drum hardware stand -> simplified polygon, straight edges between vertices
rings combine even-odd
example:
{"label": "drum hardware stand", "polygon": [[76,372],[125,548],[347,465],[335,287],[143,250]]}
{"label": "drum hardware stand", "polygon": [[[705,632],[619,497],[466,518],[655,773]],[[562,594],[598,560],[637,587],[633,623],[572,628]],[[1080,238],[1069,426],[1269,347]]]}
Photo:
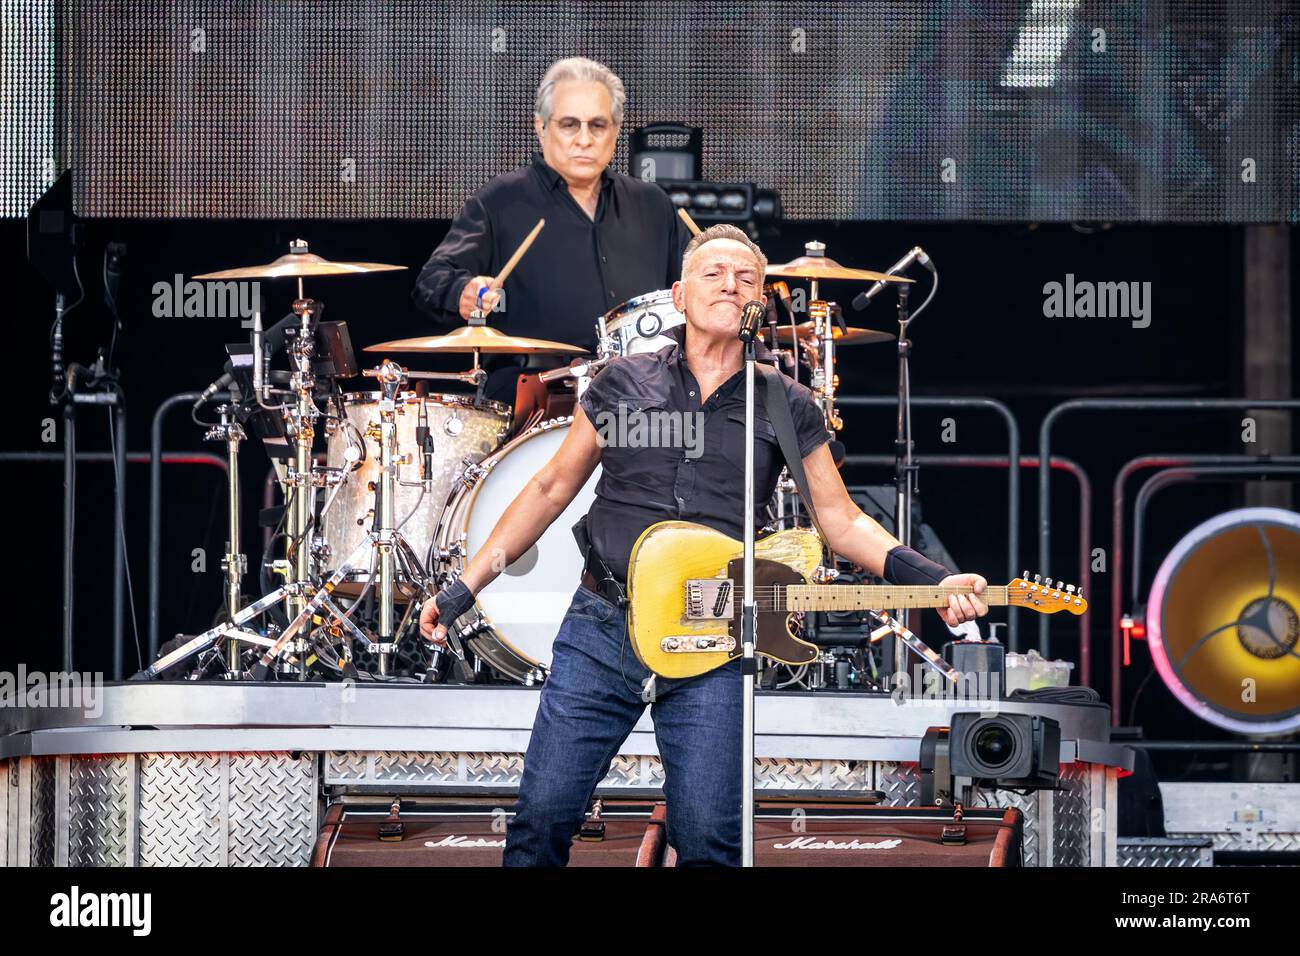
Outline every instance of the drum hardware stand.
{"label": "drum hardware stand", "polygon": [[[399,391],[409,377],[467,377],[482,378],[486,375],[478,365],[476,352],[474,370],[469,373],[412,373],[386,358],[376,370],[365,370],[363,374],[377,379],[381,387],[378,423],[372,423],[368,436],[377,441],[380,448],[380,477],[376,489],[375,524],[369,540],[362,546],[373,545],[377,554],[379,619],[377,643],[366,638],[367,651],[378,654],[379,676],[389,677],[391,656],[397,648],[393,638],[402,632],[417,602],[410,603],[399,627],[394,626],[397,564],[401,563],[404,574],[425,597],[433,597],[429,584],[429,573],[421,567],[418,557],[397,528],[394,508],[398,464],[412,464],[407,457],[396,457],[396,401]],[[421,400],[417,436],[420,443],[421,483],[427,492],[432,486],[433,442],[425,407]],[[452,653],[463,663],[464,652],[457,642],[451,646]],[[435,671],[441,650],[434,650],[428,670]]]}
{"label": "drum hardware stand", "polygon": [[[242,607],[242,578],[247,572],[247,557],[241,550],[239,478],[239,446],[246,436],[240,424],[235,419],[232,404],[222,404],[217,409],[221,423],[209,429],[204,440],[225,442],[227,450],[228,520],[227,550],[222,558],[221,567],[226,576],[226,614],[232,622]],[[227,677],[236,673],[240,670],[240,639],[227,633],[226,660]]]}

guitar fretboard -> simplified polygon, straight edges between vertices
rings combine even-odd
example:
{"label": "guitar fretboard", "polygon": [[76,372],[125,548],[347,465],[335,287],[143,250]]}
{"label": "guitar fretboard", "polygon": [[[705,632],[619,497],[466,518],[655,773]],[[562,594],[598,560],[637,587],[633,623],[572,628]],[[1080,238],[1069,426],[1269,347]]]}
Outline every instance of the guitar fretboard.
{"label": "guitar fretboard", "polygon": [[[887,609],[947,607],[951,595],[969,595],[974,593],[971,586],[883,585],[787,585],[785,589],[785,611],[846,611],[866,609]],[[988,585],[978,597],[988,606],[1003,606],[1008,604],[1008,586]]]}

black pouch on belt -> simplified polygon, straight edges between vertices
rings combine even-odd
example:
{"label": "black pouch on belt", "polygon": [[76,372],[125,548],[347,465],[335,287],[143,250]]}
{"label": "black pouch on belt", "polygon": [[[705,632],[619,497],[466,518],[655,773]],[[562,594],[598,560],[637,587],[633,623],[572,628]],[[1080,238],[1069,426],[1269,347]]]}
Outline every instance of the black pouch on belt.
{"label": "black pouch on belt", "polygon": [[620,608],[627,607],[628,601],[624,587],[618,580],[593,546],[587,527],[588,516],[584,514],[571,528],[584,562],[584,571],[596,581],[598,593]]}

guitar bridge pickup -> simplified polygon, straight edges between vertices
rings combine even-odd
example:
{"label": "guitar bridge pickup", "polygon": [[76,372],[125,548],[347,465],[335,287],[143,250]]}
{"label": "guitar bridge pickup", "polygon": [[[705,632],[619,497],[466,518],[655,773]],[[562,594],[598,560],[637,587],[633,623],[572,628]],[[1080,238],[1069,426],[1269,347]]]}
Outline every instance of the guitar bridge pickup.
{"label": "guitar bridge pickup", "polygon": [[735,615],[734,600],[734,587],[732,579],[689,579],[686,583],[686,620],[731,620]]}
{"label": "guitar bridge pickup", "polygon": [[736,642],[734,638],[727,636],[705,635],[682,635],[664,637],[660,645],[662,650],[667,653],[731,652],[735,650]]}

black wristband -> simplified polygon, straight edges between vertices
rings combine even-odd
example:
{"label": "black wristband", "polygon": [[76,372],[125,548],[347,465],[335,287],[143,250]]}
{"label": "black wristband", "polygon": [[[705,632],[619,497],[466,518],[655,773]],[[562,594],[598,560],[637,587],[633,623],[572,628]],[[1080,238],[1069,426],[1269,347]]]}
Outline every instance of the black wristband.
{"label": "black wristband", "polygon": [[937,584],[953,573],[939,563],[930,560],[911,548],[899,545],[889,551],[884,564],[883,575],[886,581],[892,584],[916,585]]}
{"label": "black wristband", "polygon": [[435,597],[435,601],[439,614],[439,623],[448,626],[468,611],[475,604],[475,596],[460,578],[445,586]]}

